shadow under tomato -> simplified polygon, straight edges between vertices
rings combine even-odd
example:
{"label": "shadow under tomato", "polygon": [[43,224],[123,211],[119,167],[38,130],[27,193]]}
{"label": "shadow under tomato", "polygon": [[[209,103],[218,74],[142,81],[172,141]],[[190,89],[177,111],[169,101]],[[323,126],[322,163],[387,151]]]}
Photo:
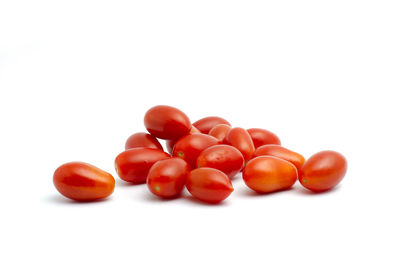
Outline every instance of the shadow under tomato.
{"label": "shadow under tomato", "polygon": [[296,186],[295,189],[298,193],[305,195],[312,196],[321,196],[321,195],[334,193],[340,189],[340,186],[337,186],[331,189],[324,191],[312,191],[305,188],[301,186]]}
{"label": "shadow under tomato", "polygon": [[182,198],[181,196],[177,196],[169,198],[163,198],[155,195],[149,191],[145,193],[144,198],[145,201],[154,202],[159,202],[163,203],[173,201],[175,201]]}
{"label": "shadow under tomato", "polygon": [[102,202],[109,201],[110,199],[110,197],[95,200],[91,201],[76,201],[65,197],[59,194],[55,194],[43,198],[43,201],[50,203],[56,204],[73,205],[79,205],[94,204]]}
{"label": "shadow under tomato", "polygon": [[247,189],[243,189],[237,193],[243,195],[247,197],[259,197],[275,195],[283,193],[294,189],[293,187],[289,187],[291,188],[275,191],[267,193],[263,193],[257,192],[248,188]]}
{"label": "shadow under tomato", "polygon": [[229,197],[225,200],[218,203],[208,203],[200,200],[196,198],[189,194],[182,196],[185,200],[191,203],[193,203],[200,206],[211,207],[224,207],[229,205],[229,202],[226,200],[229,200]]}

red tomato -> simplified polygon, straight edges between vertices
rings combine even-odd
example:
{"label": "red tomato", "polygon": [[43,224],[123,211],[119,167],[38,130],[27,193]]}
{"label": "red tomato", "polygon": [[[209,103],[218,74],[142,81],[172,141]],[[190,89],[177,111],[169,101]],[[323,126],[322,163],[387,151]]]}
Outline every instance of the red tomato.
{"label": "red tomato", "polygon": [[299,176],[299,180],[302,185],[306,188],[312,191],[319,192],[328,190],[336,186],[344,177],[346,173],[347,169],[347,162],[344,156],[337,152],[333,151],[322,151],[315,154],[308,159],[303,166],[300,172]]}
{"label": "red tomato", "polygon": [[178,196],[181,192],[185,184],[187,176],[190,172],[190,166],[183,159],[177,158],[171,158],[162,160],[155,163],[150,169],[147,179],[147,185],[150,191],[154,194],[163,198],[169,198]]}
{"label": "red tomato", "polygon": [[225,141],[228,144],[233,146],[239,150],[242,154],[246,162],[251,159],[255,149],[253,142],[249,134],[245,129],[241,128],[232,128],[228,133],[226,136]]}
{"label": "red tomato", "polygon": [[253,141],[255,148],[259,148],[258,147],[263,145],[272,144],[281,145],[281,142],[279,138],[273,133],[267,130],[259,128],[254,128],[246,130],[249,132],[249,133]]}
{"label": "red tomato", "polygon": [[232,183],[226,174],[216,169],[210,168],[197,168],[199,169],[192,170],[188,176],[186,182],[186,187],[191,194],[196,198],[205,202],[210,203],[218,203],[225,199],[232,193],[233,189]]}
{"label": "red tomato", "polygon": [[79,201],[91,201],[107,197],[113,193],[115,185],[115,181],[112,175],[92,165],[81,162],[71,162],[62,165],[54,171],[53,181],[56,188],[62,195],[71,199]]}
{"label": "red tomato", "polygon": [[125,144],[125,150],[137,147],[146,147],[156,149],[163,151],[163,149],[161,145],[157,139],[153,136],[147,133],[139,132],[130,136],[127,140]]}
{"label": "red tomato", "polygon": [[[166,142],[166,146],[169,153],[172,154],[173,150],[173,148],[175,144],[179,139],[175,140],[167,140]],[[196,127],[192,126],[190,131],[189,134],[200,133],[201,133]]]}
{"label": "red tomato", "polygon": [[218,169],[224,173],[230,178],[234,177],[243,167],[244,163],[244,159],[242,153],[234,147],[227,145],[216,145],[209,147],[201,152],[197,159],[197,167],[206,167]]}
{"label": "red tomato", "polygon": [[303,165],[305,161],[305,158],[301,155],[279,145],[265,145],[258,148],[257,148],[253,155],[255,157],[263,155],[267,155],[277,157],[285,160],[294,164],[298,171],[300,170]]}
{"label": "red tomato", "polygon": [[173,151],[173,156],[183,158],[192,168],[196,167],[197,158],[202,151],[207,148],[214,145],[218,144],[218,140],[211,136],[204,134],[191,134],[183,137],[175,144]]}
{"label": "red tomato", "polygon": [[228,132],[230,131],[231,127],[231,126],[224,124],[218,124],[211,129],[208,134],[218,139],[221,144],[224,140]]}
{"label": "red tomato", "polygon": [[145,126],[149,133],[158,138],[170,140],[177,139],[189,133],[192,126],[188,117],[183,112],[176,108],[169,106],[161,105],[153,107],[147,111],[144,118],[144,122]]}
{"label": "red tomato", "polygon": [[243,171],[243,179],[248,187],[260,193],[267,193],[287,189],[291,187],[295,183],[297,179],[297,170],[295,166],[291,163],[285,160],[276,157],[268,156],[259,156],[249,161],[245,167]]}
{"label": "red tomato", "polygon": [[145,183],[149,170],[153,164],[160,160],[166,159],[170,157],[170,155],[162,151],[157,149],[153,149],[149,148],[140,147],[126,150],[118,155],[115,160],[115,167],[118,174],[120,178],[128,182],[131,182],[136,184]]}
{"label": "red tomato", "polygon": [[209,116],[211,117],[206,117],[199,120],[192,124],[203,133],[206,134],[208,134],[211,129],[215,126],[219,124],[225,124],[231,126],[229,122],[222,118],[214,116]]}

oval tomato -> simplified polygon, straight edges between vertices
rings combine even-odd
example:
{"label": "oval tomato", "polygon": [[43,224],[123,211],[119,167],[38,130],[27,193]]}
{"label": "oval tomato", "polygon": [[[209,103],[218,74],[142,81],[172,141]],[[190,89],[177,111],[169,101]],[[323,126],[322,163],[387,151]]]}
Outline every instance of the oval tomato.
{"label": "oval tomato", "polygon": [[218,140],[211,136],[204,134],[190,134],[185,136],[178,140],[174,147],[173,152],[173,156],[178,157],[183,159],[190,165],[192,169],[196,167],[197,158],[202,151],[207,148],[214,145],[218,144]]}
{"label": "oval tomato", "polygon": [[177,139],[189,133],[192,126],[189,119],[185,113],[176,108],[169,106],[162,105],[158,105],[149,109],[146,113],[144,119],[144,123],[146,128],[150,134],[158,138],[170,140]]}
{"label": "oval tomato", "polygon": [[[166,146],[169,153],[172,154],[173,150],[173,148],[176,143],[179,139],[175,140],[167,140],[166,142]],[[190,131],[189,134],[200,133],[201,133],[196,127],[192,126]]]}
{"label": "oval tomato", "polygon": [[255,149],[253,142],[249,134],[245,129],[241,128],[232,128],[228,133],[225,138],[225,142],[230,145],[231,145],[239,150],[242,154],[246,162],[251,159]]}
{"label": "oval tomato", "polygon": [[142,132],[138,132],[130,136],[127,140],[125,144],[125,150],[138,147],[146,147],[156,149],[163,151],[163,148],[157,139],[153,136],[147,133]]}
{"label": "oval tomato", "polygon": [[249,161],[245,167],[243,171],[243,179],[248,187],[260,193],[267,193],[287,189],[291,187],[295,183],[297,179],[297,170],[295,166],[291,163],[285,160],[276,157],[268,156],[259,156]]}
{"label": "oval tomato", "polygon": [[231,126],[230,123],[226,120],[220,117],[214,116],[209,116],[211,117],[206,117],[199,120],[192,124],[203,133],[206,134],[208,134],[211,129],[215,126],[219,124],[225,124]]}
{"label": "oval tomato", "polygon": [[205,202],[210,203],[218,203],[227,198],[233,191],[233,187],[231,182],[227,175],[220,171],[216,169],[210,168],[197,168],[199,169],[192,170],[188,176],[186,182],[186,187],[191,194],[196,198]]}
{"label": "oval tomato", "polygon": [[224,124],[218,124],[211,129],[208,134],[218,139],[220,143],[223,143],[226,136],[229,131],[230,131],[231,127],[231,126]]}
{"label": "oval tomato", "polygon": [[230,178],[234,177],[243,167],[244,163],[244,159],[242,154],[235,147],[227,145],[216,145],[209,147],[201,152],[197,159],[197,167],[206,167],[218,169],[224,173]]}
{"label": "oval tomato", "polygon": [[277,157],[285,160],[294,164],[298,171],[300,170],[303,165],[305,161],[305,158],[301,155],[295,152],[283,147],[279,145],[263,145],[256,149],[253,155],[255,157],[259,156],[266,155]]}
{"label": "oval tomato", "polygon": [[187,176],[190,172],[190,166],[183,159],[177,158],[170,158],[168,159],[162,160],[155,163],[150,169],[147,179],[147,185],[150,191],[154,194],[160,197],[165,198],[169,198],[178,196],[181,192],[185,184]]}
{"label": "oval tomato", "polygon": [[162,151],[157,149],[145,148],[140,147],[126,150],[118,155],[115,160],[115,167],[118,174],[121,179],[136,184],[145,183],[149,170],[153,164],[160,160],[162,160],[170,157],[170,155]]}
{"label": "oval tomato", "polygon": [[299,180],[302,185],[306,188],[312,191],[319,192],[328,190],[336,186],[344,177],[346,173],[347,169],[347,162],[344,156],[338,152],[332,151],[322,151],[315,154],[308,159],[303,166],[300,172],[299,176]]}
{"label": "oval tomato", "polygon": [[259,128],[252,128],[247,130],[251,137],[253,141],[255,148],[257,148],[260,146],[270,144],[281,145],[281,142],[277,135],[267,130]]}
{"label": "oval tomato", "polygon": [[57,190],[63,195],[68,198],[79,201],[91,201],[101,199],[107,197],[113,193],[115,185],[115,181],[112,175],[92,165],[81,162],[71,162],[62,165],[55,170],[53,178],[53,182]]}

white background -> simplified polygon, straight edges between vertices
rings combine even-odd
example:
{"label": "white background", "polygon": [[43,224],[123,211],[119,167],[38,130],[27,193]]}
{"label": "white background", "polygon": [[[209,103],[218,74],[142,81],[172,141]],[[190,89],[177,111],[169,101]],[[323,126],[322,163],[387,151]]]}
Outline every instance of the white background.
{"label": "white background", "polygon": [[[0,55],[1,175],[0,264],[368,264],[399,264],[399,183],[399,125],[400,53],[400,1],[357,1],[353,0],[319,1],[206,1],[9,1],[1,0],[0,5]],[[169,201],[157,200],[143,185],[129,186],[116,177],[113,162],[130,133],[144,131],[143,117],[146,110],[156,104],[168,104],[182,109],[194,121],[207,115],[217,115],[228,119],[234,126],[267,128],[280,136],[283,145],[308,157],[319,150],[332,149],[342,153],[348,158],[349,170],[343,182],[331,192],[313,195],[297,184],[292,190],[258,197],[243,185],[240,175],[233,181],[235,192],[219,206],[209,206],[190,199],[187,193],[181,198]],[[60,164],[75,160],[91,163],[112,173],[117,179],[115,193],[103,202],[80,204],[69,201],[57,193],[52,183],[52,174]]]}

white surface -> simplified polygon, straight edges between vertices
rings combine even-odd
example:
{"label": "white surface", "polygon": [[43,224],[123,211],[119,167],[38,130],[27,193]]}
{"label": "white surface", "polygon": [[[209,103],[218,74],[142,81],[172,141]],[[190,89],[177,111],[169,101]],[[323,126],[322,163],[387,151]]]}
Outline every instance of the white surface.
{"label": "white surface", "polygon": [[[2,215],[0,222],[1,264],[230,264],[399,264],[399,189],[399,97],[396,93],[400,87],[400,6],[399,1],[96,1],[0,1],[0,40],[1,186],[0,199]],[[118,179],[115,193],[105,202],[77,204],[61,197],[52,185],[52,172],[62,163],[76,160],[91,163],[116,175],[113,166],[114,157],[123,149],[126,138],[132,133],[144,130],[142,119],[146,110],[156,104],[166,104],[178,107],[187,113],[193,121],[208,115],[219,115],[229,120],[234,126],[266,128],[278,134],[284,145],[308,157],[319,150],[332,149],[345,154],[349,164],[348,174],[338,188],[325,194],[311,195],[297,184],[293,190],[264,196],[254,196],[238,177],[234,182],[235,191],[223,205],[210,206],[185,198],[169,201],[161,201],[153,197],[144,186],[128,186]]]}

